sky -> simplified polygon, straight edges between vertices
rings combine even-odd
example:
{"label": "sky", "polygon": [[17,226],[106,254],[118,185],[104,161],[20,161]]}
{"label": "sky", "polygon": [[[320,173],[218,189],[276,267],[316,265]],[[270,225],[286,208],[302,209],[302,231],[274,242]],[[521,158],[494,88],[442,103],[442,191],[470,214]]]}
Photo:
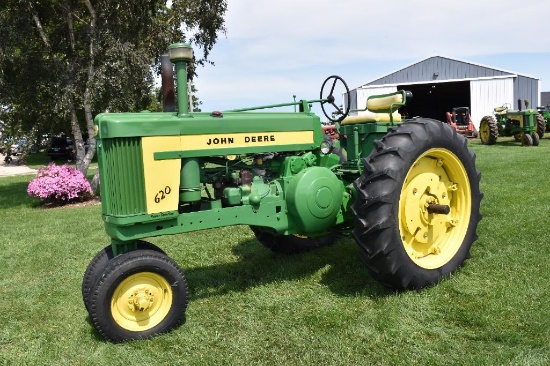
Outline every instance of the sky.
{"label": "sky", "polygon": [[[337,75],[343,78],[352,89],[432,56],[439,55],[505,70],[541,79],[541,91],[550,91],[550,37],[548,25],[550,21],[550,0],[501,1],[473,0],[403,0],[399,1],[363,0],[228,0],[228,8],[225,18],[227,32],[220,37],[208,58],[215,64],[198,68],[198,76],[194,81],[202,107],[202,111],[225,110],[252,106],[292,102],[295,94],[297,99],[317,99],[323,82],[328,76]],[[321,114],[320,109],[315,107],[314,112]]]}

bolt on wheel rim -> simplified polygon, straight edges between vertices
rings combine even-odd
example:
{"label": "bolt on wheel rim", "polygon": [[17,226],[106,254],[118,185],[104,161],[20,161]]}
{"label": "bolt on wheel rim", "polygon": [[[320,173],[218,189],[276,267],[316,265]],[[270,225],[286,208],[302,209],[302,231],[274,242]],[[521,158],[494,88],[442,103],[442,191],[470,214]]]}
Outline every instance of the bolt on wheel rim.
{"label": "bolt on wheel rim", "polygon": [[[445,149],[431,149],[420,156],[412,166],[406,176],[401,192],[399,203],[399,228],[403,245],[408,255],[414,263],[423,268],[430,269],[438,268],[449,262],[459,250],[467,231],[472,207],[471,192],[468,176],[462,163],[453,153]],[[433,207],[441,207],[435,213]]]}
{"label": "bolt on wheel rim", "polygon": [[128,277],[118,285],[113,294],[111,301],[111,311],[114,321],[121,327],[127,330],[134,331],[144,331],[153,328],[165,319],[171,308],[173,294],[169,283],[160,275],[150,272],[142,272]]}

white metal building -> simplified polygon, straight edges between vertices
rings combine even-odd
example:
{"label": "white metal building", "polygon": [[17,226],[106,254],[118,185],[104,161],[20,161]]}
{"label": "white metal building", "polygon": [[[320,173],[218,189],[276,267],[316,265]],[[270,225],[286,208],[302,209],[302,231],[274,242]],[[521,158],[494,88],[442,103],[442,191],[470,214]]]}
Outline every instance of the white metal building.
{"label": "white metal building", "polygon": [[400,113],[409,117],[420,116],[441,120],[445,120],[447,111],[455,107],[470,107],[473,122],[477,127],[483,116],[492,114],[495,107],[508,103],[513,109],[518,109],[521,100],[521,109],[526,109],[524,101],[528,101],[528,108],[535,108],[541,104],[540,89],[540,79],[531,76],[441,56],[433,56],[377,79],[350,91],[350,103],[352,109],[365,109],[367,96],[388,93],[403,89],[412,91],[413,99],[407,106],[400,108]]}

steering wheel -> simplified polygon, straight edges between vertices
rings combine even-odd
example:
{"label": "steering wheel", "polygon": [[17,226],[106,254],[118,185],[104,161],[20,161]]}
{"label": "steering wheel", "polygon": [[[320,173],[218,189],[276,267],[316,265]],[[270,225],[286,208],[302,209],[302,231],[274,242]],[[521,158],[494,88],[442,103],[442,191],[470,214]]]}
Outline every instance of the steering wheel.
{"label": "steering wheel", "polygon": [[[323,82],[320,93],[321,105],[322,111],[329,121],[334,122],[340,122],[349,114],[350,108],[350,91],[345,81],[339,76],[334,75],[329,77]],[[335,103],[335,91],[337,92],[336,95],[345,93],[345,108],[344,110]],[[326,104],[328,108],[329,103],[332,107],[327,110],[325,108]],[[325,94],[325,87],[327,87],[327,91]],[[338,117],[332,117],[334,116],[340,116]]]}

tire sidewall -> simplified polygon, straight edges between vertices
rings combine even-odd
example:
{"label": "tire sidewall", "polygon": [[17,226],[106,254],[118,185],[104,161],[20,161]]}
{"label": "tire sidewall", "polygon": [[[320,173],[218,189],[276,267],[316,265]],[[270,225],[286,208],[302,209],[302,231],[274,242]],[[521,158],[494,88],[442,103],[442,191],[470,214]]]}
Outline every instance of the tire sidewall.
{"label": "tire sidewall", "polygon": [[89,309],[90,293],[94,286],[97,281],[100,277],[108,263],[113,257],[112,245],[108,245],[97,253],[89,264],[86,269],[83,277],[82,288],[82,295],[83,301],[88,311]]}

